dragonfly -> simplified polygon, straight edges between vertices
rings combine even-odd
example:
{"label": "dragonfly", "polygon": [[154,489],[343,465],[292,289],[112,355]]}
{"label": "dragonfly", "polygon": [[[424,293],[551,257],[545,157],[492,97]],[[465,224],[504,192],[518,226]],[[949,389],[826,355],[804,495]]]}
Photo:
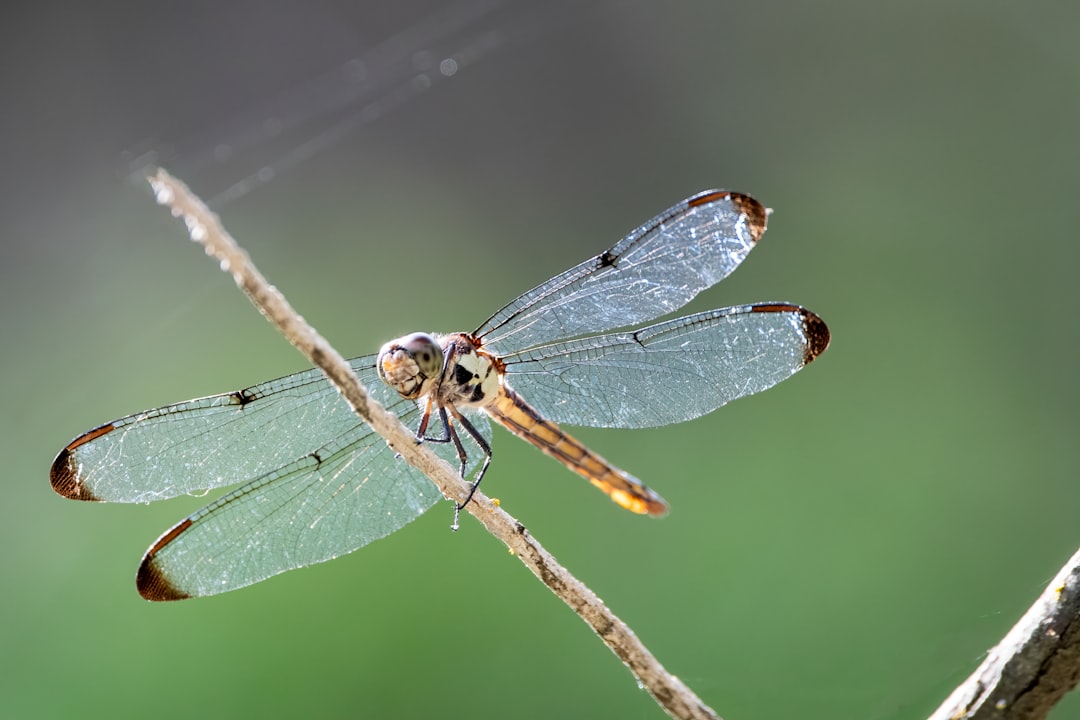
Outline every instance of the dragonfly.
{"label": "dragonfly", "polygon": [[[765,233],[769,212],[753,197],[732,191],[708,190],[687,198],[632,231],[616,245],[529,290],[493,314],[471,333],[413,333],[385,344],[378,352],[348,362],[373,397],[396,415],[476,487],[492,459],[490,419],[552,457],[634,513],[658,516],[668,511],[662,496],[577,441],[559,425],[649,429],[703,416],[733,400],[766,390],[800,370],[825,351],[831,335],[819,316],[795,304],[772,302],[715,309],[637,327],[670,314],[733,272]],[[443,498],[431,481],[401,459],[354,413],[318,369],[312,369],[235,391],[152,409],[103,424],[73,439],[56,457],[49,472],[53,489],[63,497],[87,501],[145,503],[236,486],[166,531],[145,553],[136,575],[137,590],[147,600],[162,601],[214,595],[349,553],[402,528]]]}

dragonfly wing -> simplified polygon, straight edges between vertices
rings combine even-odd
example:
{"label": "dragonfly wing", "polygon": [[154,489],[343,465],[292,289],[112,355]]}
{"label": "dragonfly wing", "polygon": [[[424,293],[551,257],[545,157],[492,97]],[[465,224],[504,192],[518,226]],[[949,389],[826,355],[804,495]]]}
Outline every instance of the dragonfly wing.
{"label": "dragonfly wing", "polygon": [[[243,587],[286,571],[333,559],[398,530],[434,505],[443,496],[426,476],[393,455],[383,439],[362,423],[319,449],[226,494],[169,530],[146,553],[136,576],[139,593],[149,600],[171,600],[216,594]],[[441,456],[457,466],[453,447],[448,444],[434,446]],[[490,439],[490,426],[481,416],[470,418],[481,433]],[[481,461],[480,453],[472,453],[473,468]],[[407,419],[415,420],[419,412],[412,412]]]}
{"label": "dragonfly wing", "polygon": [[474,333],[489,349],[498,354],[560,339],[634,325],[666,315],[686,304],[703,290],[721,281],[740,264],[766,229],[766,211],[755,199],[738,193],[713,190],[694,195],[642,225],[609,250],[570,269],[527,292],[497,312]]}
{"label": "dragonfly wing", "polygon": [[[88,432],[72,441],[55,459],[51,472],[52,487],[63,496],[75,499],[117,502],[149,502],[231,485],[263,475],[313,450],[361,423],[319,369],[312,369],[226,394],[192,400],[125,417]],[[351,359],[350,364],[376,399],[401,416],[413,407],[379,380],[374,368],[375,355]]]}
{"label": "dragonfly wing", "polygon": [[621,428],[653,427],[689,420],[710,412],[735,399],[763,391],[789,377],[826,350],[830,336],[824,321],[799,306],[773,303],[719,309],[670,320],[635,331],[595,336],[534,348],[504,357],[508,383],[550,420],[573,425]]}

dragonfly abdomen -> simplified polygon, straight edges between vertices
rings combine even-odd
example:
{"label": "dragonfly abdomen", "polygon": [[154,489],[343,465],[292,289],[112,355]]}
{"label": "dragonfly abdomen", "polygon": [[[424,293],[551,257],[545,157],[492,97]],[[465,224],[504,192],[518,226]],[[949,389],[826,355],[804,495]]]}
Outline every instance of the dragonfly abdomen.
{"label": "dragonfly abdomen", "polygon": [[529,442],[579,475],[610,496],[613,501],[622,507],[636,513],[657,516],[667,513],[667,504],[660,496],[631,475],[615,467],[544,417],[511,388],[503,384],[494,401],[483,408],[491,417],[516,435]]}

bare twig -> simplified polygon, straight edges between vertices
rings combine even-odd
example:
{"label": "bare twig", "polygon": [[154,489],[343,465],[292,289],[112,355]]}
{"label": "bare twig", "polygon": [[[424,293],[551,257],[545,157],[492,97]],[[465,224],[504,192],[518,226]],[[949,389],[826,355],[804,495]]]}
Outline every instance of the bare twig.
{"label": "bare twig", "polygon": [[1044,718],[1061,698],[1076,685],[1080,674],[1080,551],[1076,551],[1035,603],[967,680],[959,686],[932,716],[930,720],[1034,720]]}
{"label": "bare twig", "polygon": [[[370,397],[342,356],[292,309],[282,294],[259,273],[248,256],[222,227],[217,217],[182,183],[161,169],[149,180],[159,202],[169,207],[175,216],[184,218],[191,238],[205,247],[207,253],[218,259],[223,270],[230,272],[252,302],[311,362],[321,368],[357,414],[375,430],[406,461],[426,474],[448,500],[464,501],[468,488],[451,467],[425,445],[415,443],[413,433]],[[672,718],[717,719],[718,715],[685,685],[662,666],[625,623],[615,616],[593,592],[568,572],[529,533],[523,525],[478,491],[466,509],[491,533],[505,544],[540,580],[588,624]]]}

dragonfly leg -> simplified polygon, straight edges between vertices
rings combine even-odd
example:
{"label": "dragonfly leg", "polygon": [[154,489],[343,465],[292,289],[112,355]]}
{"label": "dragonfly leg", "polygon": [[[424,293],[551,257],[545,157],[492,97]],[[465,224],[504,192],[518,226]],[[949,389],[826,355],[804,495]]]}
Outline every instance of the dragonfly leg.
{"label": "dragonfly leg", "polygon": [[[468,464],[468,455],[454,426],[445,406],[440,406],[438,410],[439,419],[443,427],[443,437],[433,437],[426,434],[432,413],[433,401],[429,399],[416,433],[416,440],[418,444],[426,441],[442,443],[453,442],[459,461],[459,476],[465,480]],[[491,457],[490,446],[484,438],[467,419],[458,412],[455,408],[451,407],[451,412],[482,450],[486,459],[470,486],[470,490],[464,502],[455,505],[454,518],[451,528],[455,531],[459,529],[459,513],[472,498],[478,484],[489,464]]]}
{"label": "dragonfly leg", "polygon": [[[468,460],[468,456],[459,436],[448,417],[446,407],[439,407],[439,417],[444,429],[444,437],[433,437],[425,435],[430,412],[426,413],[418,429],[416,437],[418,444],[425,441],[441,443],[453,442],[460,463],[459,476],[464,480],[466,473]],[[469,429],[471,436],[476,432],[470,425]]]}
{"label": "dragonfly leg", "polygon": [[463,479],[465,479],[468,461],[468,456],[458,434],[451,421],[447,417],[445,408],[440,408],[440,416],[446,431],[447,439],[453,442],[460,463],[459,472],[459,476]]}
{"label": "dragonfly leg", "polygon": [[[430,436],[426,435],[432,413],[432,400],[429,398],[414,437],[417,445],[421,444],[425,442],[446,443],[451,441],[448,419],[444,408],[440,408],[439,413],[443,428],[443,437],[437,437]],[[401,459],[401,454],[395,452],[395,459]],[[464,478],[464,468],[461,473]],[[459,458],[461,454],[459,451]]]}
{"label": "dragonfly leg", "polygon": [[[466,418],[455,408],[451,406],[450,411],[455,419],[474,441],[480,449],[484,456],[484,461],[471,484],[470,490],[465,500],[457,506],[457,511],[463,509],[472,499],[491,461],[492,455],[490,445],[487,441]],[[462,477],[464,477],[464,464]]]}
{"label": "dragonfly leg", "polygon": [[432,436],[426,435],[432,414],[433,405],[433,401],[430,397],[426,404],[425,410],[418,427],[415,436],[418,444],[425,442],[446,443],[451,441],[450,429],[446,412],[444,408],[439,408],[439,417],[442,423],[443,433],[441,437]]}

